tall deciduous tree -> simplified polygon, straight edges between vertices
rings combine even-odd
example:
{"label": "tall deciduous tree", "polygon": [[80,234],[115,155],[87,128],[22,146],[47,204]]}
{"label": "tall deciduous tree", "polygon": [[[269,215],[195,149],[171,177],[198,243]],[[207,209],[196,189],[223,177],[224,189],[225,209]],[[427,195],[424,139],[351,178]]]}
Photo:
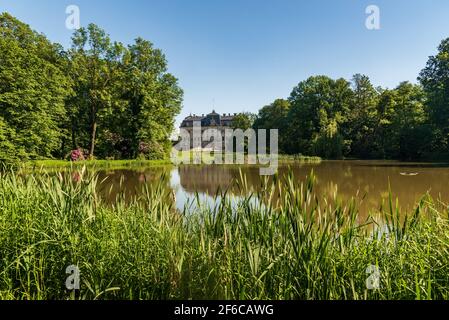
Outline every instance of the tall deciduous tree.
{"label": "tall deciduous tree", "polygon": [[129,141],[133,156],[141,155],[152,158],[160,158],[166,155],[171,147],[169,139],[174,129],[174,118],[180,112],[184,93],[178,84],[178,80],[171,74],[167,72],[167,62],[165,57],[159,49],[155,49],[151,42],[138,38],[133,45],[129,46],[124,61],[124,65],[126,85],[122,86],[125,90],[123,96],[127,103],[126,115],[127,131],[121,134]]}
{"label": "tall deciduous tree", "polygon": [[377,110],[376,144],[379,156],[382,158],[391,158],[408,160],[421,158],[429,144],[429,138],[427,134],[428,127],[426,123],[427,119],[424,108],[425,100],[425,95],[421,86],[412,84],[408,82],[403,82],[393,90],[382,90],[380,94]]}
{"label": "tall deciduous tree", "polygon": [[288,117],[289,125],[289,134],[291,143],[289,149],[290,153],[316,154],[328,157],[341,157],[343,152],[343,140],[340,133],[340,128],[347,120],[347,116],[352,95],[351,90],[347,81],[343,79],[334,80],[325,76],[316,76],[308,79],[300,83],[293,90],[290,96],[289,100],[291,107]]}
{"label": "tall deciduous tree", "polygon": [[240,129],[244,131],[248,129],[252,128],[256,118],[256,115],[248,112],[244,112],[236,115],[233,120],[232,124],[232,128],[235,129]]}
{"label": "tall deciduous tree", "polygon": [[427,110],[429,114],[430,120],[434,128],[434,150],[446,153],[449,153],[449,37],[441,42],[438,48],[438,53],[434,56],[430,57],[425,68],[420,73],[419,79],[427,95]]}
{"label": "tall deciduous tree", "polygon": [[284,153],[288,152],[288,114],[290,110],[290,104],[288,100],[281,99],[277,99],[271,104],[263,107],[259,112],[254,123],[254,129],[279,129],[279,150]]}
{"label": "tall deciduous tree", "polygon": [[428,117],[425,111],[426,96],[421,86],[412,84],[408,82],[402,82],[395,90],[395,104],[394,113],[392,119],[392,126],[391,135],[396,138],[398,142],[398,147],[394,146],[387,151],[392,157],[406,160],[419,159],[429,152],[429,146],[431,143],[431,131],[428,125]]}
{"label": "tall deciduous tree", "polygon": [[377,106],[379,97],[379,93],[374,87],[368,77],[364,75],[357,74],[352,78],[353,94],[350,111],[346,128],[347,134],[351,142],[351,154],[363,158],[376,157],[378,151],[376,144],[375,130],[377,122]]}
{"label": "tall deciduous tree", "polygon": [[[120,84],[121,76],[120,62],[124,53],[124,47],[119,43],[112,43],[109,37],[104,31],[94,24],[90,24],[87,29],[83,28],[76,31],[72,39],[73,43],[72,48],[69,53],[71,61],[70,72],[73,78],[75,85],[76,96],[72,101],[70,107],[72,114],[72,118],[74,133],[73,143],[77,145],[76,136],[76,132],[85,129],[87,124],[89,135],[89,156],[93,159],[95,150],[98,129],[107,115],[112,113],[114,108],[119,106],[123,103],[117,94],[117,90]],[[79,123],[81,123],[82,128],[79,128]]]}
{"label": "tall deciduous tree", "polygon": [[60,124],[64,121],[65,115],[64,101],[71,92],[69,80],[61,70],[63,63],[62,48],[50,42],[43,36],[31,30],[28,26],[9,15],[5,13],[0,15],[0,160],[53,157],[60,147],[63,133],[60,129]]}
{"label": "tall deciduous tree", "polygon": [[63,157],[72,149],[80,147],[87,150],[91,158],[98,154],[101,158],[134,158],[140,154],[148,158],[160,158],[166,156],[171,145],[169,140],[174,128],[174,118],[180,112],[183,94],[175,77],[167,71],[167,62],[164,55],[148,41],[138,38],[135,43],[127,47],[111,40],[104,30],[93,24],[78,30],[73,34],[71,50],[64,52],[61,46],[50,43],[47,39],[8,14],[1,14],[0,19],[0,159],[50,157],[54,156]]}

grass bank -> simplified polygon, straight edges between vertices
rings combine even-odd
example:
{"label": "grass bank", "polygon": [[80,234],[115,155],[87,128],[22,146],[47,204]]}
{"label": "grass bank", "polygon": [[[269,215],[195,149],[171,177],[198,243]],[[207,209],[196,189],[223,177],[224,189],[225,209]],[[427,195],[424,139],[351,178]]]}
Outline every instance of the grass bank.
{"label": "grass bank", "polygon": [[[145,187],[140,198],[127,204],[119,194],[113,207],[105,205],[97,193],[97,176],[82,172],[74,181],[70,175],[19,175],[12,173],[0,174],[0,299],[309,299],[449,299],[449,226],[447,209],[425,196],[413,212],[399,213],[392,198],[379,215],[362,222],[358,219],[357,204],[353,201],[342,203],[333,195],[326,199],[314,197],[314,176],[298,183],[291,175],[275,185],[265,181],[261,192],[242,199],[235,205],[225,196],[213,207],[202,206],[180,213],[175,210],[172,197],[166,191],[164,178],[153,188]],[[66,266],[75,265],[80,268],[81,290],[74,296],[65,289]],[[243,176],[237,183],[238,188],[248,188]]]}
{"label": "grass bank", "polygon": [[122,169],[139,167],[156,166],[163,166],[172,164],[169,158],[162,160],[101,160],[79,161],[75,162],[63,160],[40,160],[28,161],[23,165],[27,168],[71,168],[83,168],[81,167],[104,169]]}
{"label": "grass bank", "polygon": [[[173,165],[171,159],[165,159],[161,160],[90,160],[73,162],[65,160],[33,160],[20,164],[16,164],[16,167],[23,167],[29,169],[61,169],[80,168],[84,167],[102,169],[119,169],[151,167]],[[311,157],[299,155],[279,155],[279,162],[288,162],[292,161],[308,163],[319,163],[322,159],[319,157]],[[214,155],[209,152],[200,153],[203,160],[209,163],[214,160]],[[190,157],[192,164],[194,157],[194,152],[186,152],[180,153],[179,157]],[[247,159],[245,155],[245,162]]]}
{"label": "grass bank", "polygon": [[320,163],[323,159],[320,157],[316,156],[312,156],[294,155],[279,155],[279,161],[283,161],[286,162],[291,161],[295,161],[307,163]]}

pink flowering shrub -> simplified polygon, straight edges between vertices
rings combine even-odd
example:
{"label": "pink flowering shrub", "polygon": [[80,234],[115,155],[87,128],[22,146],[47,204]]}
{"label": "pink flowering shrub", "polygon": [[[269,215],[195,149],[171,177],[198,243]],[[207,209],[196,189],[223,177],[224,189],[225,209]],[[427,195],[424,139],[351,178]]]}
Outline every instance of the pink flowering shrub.
{"label": "pink flowering shrub", "polygon": [[79,149],[72,150],[70,155],[71,161],[81,161],[85,160],[84,154],[82,150],[78,148]]}

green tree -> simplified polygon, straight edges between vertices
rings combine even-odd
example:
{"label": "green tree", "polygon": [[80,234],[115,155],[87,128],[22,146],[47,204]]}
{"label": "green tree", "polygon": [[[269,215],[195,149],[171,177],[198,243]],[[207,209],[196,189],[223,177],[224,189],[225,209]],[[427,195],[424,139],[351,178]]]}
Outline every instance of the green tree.
{"label": "green tree", "polygon": [[134,158],[140,155],[149,158],[161,158],[167,155],[170,145],[169,138],[174,128],[174,118],[180,112],[183,93],[176,78],[167,71],[167,63],[165,57],[160,50],[154,48],[151,42],[138,38],[135,43],[126,48],[119,43],[112,43],[104,31],[92,24],[86,29],[77,30],[73,38],[73,47],[70,53],[71,59],[71,73],[75,83],[77,95],[69,105],[72,117],[73,147],[89,144],[89,154],[93,156],[96,144],[99,157]]}
{"label": "green tree", "polygon": [[[327,157],[341,157],[344,148],[343,141],[340,132],[340,128],[347,120],[347,116],[352,96],[352,92],[348,82],[343,79],[334,80],[325,76],[316,76],[299,83],[293,90],[290,96],[289,100],[291,107],[288,117],[289,126],[288,135],[290,142],[288,149],[289,153],[315,154]],[[332,150],[324,148],[322,146],[332,146]]]}
{"label": "green tree", "polygon": [[74,33],[72,40],[72,47],[69,54],[71,60],[70,71],[75,87],[76,96],[72,100],[69,106],[70,112],[72,116],[73,140],[73,147],[78,146],[77,135],[81,135],[81,142],[86,143],[82,136],[84,132],[88,132],[89,157],[93,158],[96,144],[98,126],[101,130],[105,119],[109,115],[113,113],[114,108],[120,108],[124,103],[118,95],[122,77],[121,70],[121,60],[124,53],[124,47],[119,43],[112,43],[109,37],[104,31],[94,24],[89,24],[87,29],[81,28]]}
{"label": "green tree", "polygon": [[290,104],[288,100],[280,99],[276,99],[272,104],[265,106],[259,111],[254,123],[253,127],[256,129],[279,129],[279,150],[281,153],[285,153],[289,150],[287,149],[288,143],[288,130],[287,132],[288,124],[288,114],[290,110]]}
{"label": "green tree", "polygon": [[0,17],[0,159],[7,160],[15,159],[40,158],[51,158],[59,152],[64,133],[60,127],[66,116],[64,106],[65,100],[71,93],[70,81],[62,71],[63,59],[62,48],[58,45],[53,44],[43,36],[33,31],[26,25],[4,12]]}
{"label": "green tree", "polygon": [[151,158],[161,158],[167,155],[171,146],[169,139],[174,129],[174,118],[180,112],[184,93],[178,84],[178,80],[171,74],[167,72],[167,62],[165,57],[159,49],[155,49],[151,42],[138,38],[133,45],[129,46],[124,60],[125,80],[123,96],[127,103],[126,108],[122,113],[123,125],[120,133],[130,144],[130,149],[133,157],[139,155]]}
{"label": "green tree", "polygon": [[396,117],[397,99],[398,94],[395,90],[381,89],[377,106],[376,122],[375,129],[376,139],[374,143],[377,147],[377,154],[379,158],[387,158],[396,157],[398,153],[399,143],[398,138],[398,128],[394,121],[399,119]]}
{"label": "green tree", "polygon": [[0,115],[0,162],[9,162],[17,160],[20,158],[26,158],[27,156],[24,149],[20,147],[15,145],[16,139],[15,133],[14,129],[9,126]]}
{"label": "green tree", "polygon": [[256,117],[256,115],[248,112],[244,112],[236,115],[233,120],[232,124],[232,128],[235,129],[240,129],[244,131],[253,127]]}
{"label": "green tree", "polygon": [[140,155],[150,158],[160,158],[167,155],[171,144],[169,139],[174,127],[175,116],[180,112],[183,94],[176,78],[168,72],[165,56],[148,41],[138,38],[133,45],[125,47],[120,43],[112,42],[104,30],[93,24],[76,31],[72,38],[72,48],[65,53],[61,46],[50,43],[45,37],[33,31],[26,25],[7,14],[1,14],[0,22],[0,159],[47,158],[55,156],[63,157],[71,150],[78,147],[87,148],[90,156],[98,155],[103,158],[134,158]]}
{"label": "green tree", "polygon": [[427,96],[427,110],[433,130],[434,141],[432,149],[435,151],[449,154],[449,37],[441,42],[438,48],[438,52],[435,56],[431,56],[428,61],[426,67],[422,70],[418,79],[421,83]]}
{"label": "green tree", "polygon": [[384,142],[385,153],[389,158],[393,158],[405,160],[419,159],[423,157],[425,153],[429,151],[429,146],[431,142],[431,133],[430,128],[427,124],[427,116],[424,108],[426,101],[426,96],[421,86],[412,84],[408,82],[402,82],[392,93],[391,111],[387,112],[387,120],[383,121],[390,127],[386,131]]}
{"label": "green tree", "polygon": [[[237,130],[241,130],[244,132],[249,129],[253,128],[253,126],[257,116],[255,114],[247,112],[243,112],[238,114],[234,117],[232,124],[232,129]],[[249,142],[247,138],[242,142],[243,144],[243,148],[245,152],[248,152],[248,146]],[[237,145],[234,145],[234,152],[236,149]]]}
{"label": "green tree", "polygon": [[370,79],[366,75],[355,74],[352,80],[353,97],[352,99],[347,121],[344,130],[346,138],[350,143],[351,147],[350,154],[362,158],[376,157],[379,153],[379,148],[376,143],[375,129],[376,131],[378,120],[377,107],[379,99],[379,93],[371,83]]}

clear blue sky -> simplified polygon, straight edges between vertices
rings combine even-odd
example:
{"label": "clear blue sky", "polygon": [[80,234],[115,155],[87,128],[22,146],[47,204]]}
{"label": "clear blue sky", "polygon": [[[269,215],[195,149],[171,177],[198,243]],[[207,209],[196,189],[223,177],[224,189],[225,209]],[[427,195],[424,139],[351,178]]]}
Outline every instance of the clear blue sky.
{"label": "clear blue sky", "polygon": [[[405,80],[416,82],[416,77],[443,38],[449,37],[449,0],[318,0],[127,0],[0,0],[0,11],[6,11],[26,22],[34,29],[45,34],[53,41],[69,47],[71,32],[65,28],[65,7],[73,3],[80,7],[82,27],[93,21],[106,30],[112,39],[128,44],[139,35],[151,41],[166,54],[169,64],[169,71],[178,77],[185,94],[184,106],[178,121],[190,113],[202,114],[211,111],[214,100],[216,112],[229,113],[244,111],[254,112],[277,98],[286,98],[297,83],[312,75],[322,74],[350,79],[354,73],[367,74],[375,85],[392,87]],[[369,30],[365,28],[365,8],[372,3],[380,8],[381,30]]]}

